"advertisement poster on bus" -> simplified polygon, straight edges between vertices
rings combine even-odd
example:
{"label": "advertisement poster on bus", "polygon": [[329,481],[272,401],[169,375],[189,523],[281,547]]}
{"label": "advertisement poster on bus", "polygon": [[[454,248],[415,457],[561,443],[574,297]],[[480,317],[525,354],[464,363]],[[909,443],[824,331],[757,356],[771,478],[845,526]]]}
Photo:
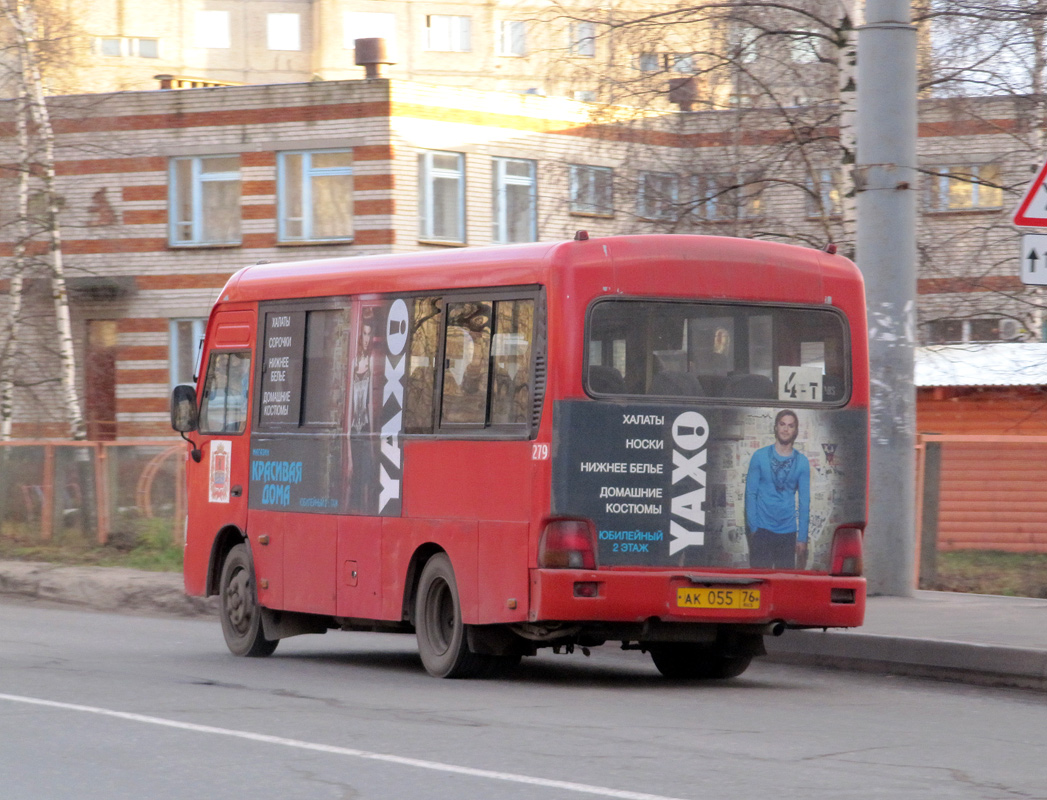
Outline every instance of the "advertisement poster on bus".
{"label": "advertisement poster on bus", "polygon": [[[251,509],[398,516],[401,510],[403,390],[409,310],[403,299],[360,301],[351,318],[347,308],[267,311],[264,316],[259,424],[252,434],[249,503]],[[316,315],[331,312],[333,317],[322,339],[306,342],[308,330],[321,331]],[[324,390],[318,400],[310,400],[311,374],[322,370],[331,377],[319,384]],[[318,423],[308,422],[312,412]],[[350,354],[349,341],[357,343]]]}
{"label": "advertisement poster on bus", "polygon": [[863,411],[841,409],[654,406],[565,401],[555,407],[553,514],[592,518],[597,528],[599,564],[603,565],[740,567],[826,570],[833,531],[838,525],[864,521],[866,417]]}

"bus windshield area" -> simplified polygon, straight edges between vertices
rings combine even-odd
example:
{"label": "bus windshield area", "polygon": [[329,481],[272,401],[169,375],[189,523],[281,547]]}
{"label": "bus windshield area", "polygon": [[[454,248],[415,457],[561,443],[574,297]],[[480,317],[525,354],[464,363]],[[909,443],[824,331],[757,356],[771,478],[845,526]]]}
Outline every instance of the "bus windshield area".
{"label": "bus windshield area", "polygon": [[832,310],[823,308],[629,299],[597,301],[591,308],[588,327],[587,388],[592,395],[654,396],[672,398],[753,401],[761,400],[832,405],[844,404],[849,396],[847,333],[843,316]]}

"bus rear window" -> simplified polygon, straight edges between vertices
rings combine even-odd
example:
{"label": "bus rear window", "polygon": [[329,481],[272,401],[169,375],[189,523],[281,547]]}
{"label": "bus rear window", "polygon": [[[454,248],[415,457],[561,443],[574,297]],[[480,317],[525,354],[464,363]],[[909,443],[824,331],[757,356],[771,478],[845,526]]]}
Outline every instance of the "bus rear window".
{"label": "bus rear window", "polygon": [[596,302],[591,309],[588,328],[587,387],[592,395],[650,396],[671,398],[830,404],[844,403],[849,395],[847,337],[843,315],[825,308],[639,300],[612,300]]}

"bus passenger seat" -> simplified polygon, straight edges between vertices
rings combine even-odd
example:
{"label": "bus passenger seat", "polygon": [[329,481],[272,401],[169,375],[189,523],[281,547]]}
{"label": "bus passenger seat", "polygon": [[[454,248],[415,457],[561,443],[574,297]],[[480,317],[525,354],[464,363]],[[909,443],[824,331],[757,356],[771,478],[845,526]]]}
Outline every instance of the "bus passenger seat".
{"label": "bus passenger seat", "polygon": [[588,371],[588,378],[589,388],[594,392],[601,394],[626,394],[627,390],[624,379],[618,371],[613,367],[598,365],[590,365]]}
{"label": "bus passenger seat", "polygon": [[663,371],[653,376],[648,395],[697,397],[704,395],[702,384],[696,376],[685,372]]}
{"label": "bus passenger seat", "polygon": [[735,374],[728,377],[725,384],[723,395],[726,398],[757,399],[776,399],[777,395],[774,384],[771,379],[765,376],[756,374]]}

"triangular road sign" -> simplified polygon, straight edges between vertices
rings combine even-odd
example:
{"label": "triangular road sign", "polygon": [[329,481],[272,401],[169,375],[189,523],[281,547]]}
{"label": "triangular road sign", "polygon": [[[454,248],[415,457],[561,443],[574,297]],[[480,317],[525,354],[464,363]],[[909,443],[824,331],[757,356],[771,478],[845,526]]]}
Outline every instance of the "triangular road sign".
{"label": "triangular road sign", "polygon": [[1047,227],[1047,161],[1038,171],[1014,212],[1012,219],[1014,225],[1025,227]]}

